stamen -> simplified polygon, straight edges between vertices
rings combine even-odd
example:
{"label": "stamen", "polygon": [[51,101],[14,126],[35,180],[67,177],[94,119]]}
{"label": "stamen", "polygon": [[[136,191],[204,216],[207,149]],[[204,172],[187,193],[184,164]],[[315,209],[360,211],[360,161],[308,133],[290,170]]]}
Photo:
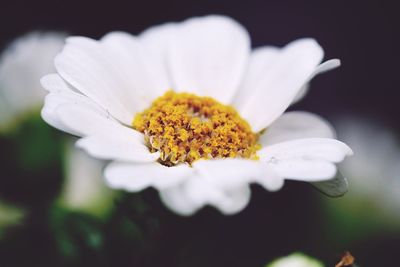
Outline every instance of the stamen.
{"label": "stamen", "polygon": [[151,107],[136,115],[133,121],[133,128],[145,134],[145,140],[151,152],[159,151],[161,153],[160,162],[165,165],[170,166],[185,162],[190,164],[199,159],[226,158],[242,158],[257,159],[256,151],[260,149],[258,142],[258,135],[252,132],[249,124],[243,119],[240,116],[233,107],[224,105],[209,97],[200,97],[193,94],[185,93],[177,93],[173,91],[168,91],[162,96],[158,98],[152,103]]}

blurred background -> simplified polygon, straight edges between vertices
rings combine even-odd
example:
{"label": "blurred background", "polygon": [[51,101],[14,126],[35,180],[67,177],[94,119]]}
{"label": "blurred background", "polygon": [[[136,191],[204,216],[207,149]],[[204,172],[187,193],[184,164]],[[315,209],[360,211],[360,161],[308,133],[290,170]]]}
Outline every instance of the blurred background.
{"label": "blurred background", "polygon": [[[400,196],[399,91],[400,77],[398,70],[400,39],[398,8],[396,1],[266,1],[193,0],[145,1],[70,1],[48,0],[40,1],[2,0],[0,7],[0,47],[3,51],[16,38],[32,31],[48,31],[98,38],[110,31],[121,30],[136,34],[150,26],[169,21],[179,21],[192,16],[215,14],[228,15],[242,23],[250,33],[254,47],[268,44],[280,46],[300,37],[314,37],[325,50],[325,59],[338,58],[342,60],[342,68],[314,78],[308,96],[290,109],[311,111],[324,117],[335,126],[340,140],[347,142],[354,150],[356,155],[341,166],[342,173],[349,179],[350,186],[349,193],[342,198],[330,199],[304,183],[290,182],[278,193],[268,193],[260,187],[253,186],[251,203],[245,210],[235,216],[224,216],[212,208],[205,208],[192,217],[180,217],[167,210],[160,201],[157,192],[151,189],[139,194],[126,194],[110,191],[102,185],[101,176],[102,163],[90,159],[71,148],[73,140],[42,122],[38,112],[41,104],[27,116],[18,117],[18,124],[0,133],[0,266],[247,266],[262,266],[277,257],[299,250],[319,259],[333,267],[344,251],[349,250],[356,258],[359,266],[395,266],[398,260],[396,252],[400,246]],[[80,164],[84,167],[68,168]]]}

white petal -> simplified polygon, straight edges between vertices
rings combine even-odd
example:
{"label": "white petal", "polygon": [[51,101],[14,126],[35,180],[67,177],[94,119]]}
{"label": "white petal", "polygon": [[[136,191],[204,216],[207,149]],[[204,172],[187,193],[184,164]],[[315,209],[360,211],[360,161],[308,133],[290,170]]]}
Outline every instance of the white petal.
{"label": "white petal", "polygon": [[292,102],[291,105],[293,105],[300,101],[305,97],[308,92],[310,88],[310,83],[306,83],[306,84],[301,87],[303,88],[301,88]]}
{"label": "white petal", "polygon": [[[160,61],[156,64],[159,66],[163,66],[163,68],[167,69],[167,55],[169,47],[169,43],[171,42],[171,38],[174,38],[174,34],[178,25],[180,25],[176,23],[167,23],[151,27],[142,32],[138,37],[142,45],[148,50],[150,54],[154,55],[154,59]],[[166,70],[162,70],[163,72]]]}
{"label": "white petal", "polygon": [[312,158],[319,158],[330,161],[335,162],[339,162],[343,160],[345,156],[348,156],[353,154],[352,150],[344,143],[334,139],[324,138],[307,138],[305,139],[301,139],[284,142],[265,147],[257,153],[261,156],[277,156],[280,158],[288,158],[302,156],[308,153],[307,157]]}
{"label": "white petal", "polygon": [[319,74],[321,74],[339,67],[341,65],[341,61],[338,59],[330,59],[332,60],[328,60],[318,66],[315,70],[312,76],[312,78]]}
{"label": "white petal", "polygon": [[231,187],[222,189],[215,186],[205,181],[200,177],[196,177],[189,180],[185,185],[185,193],[190,202],[195,203],[199,208],[208,205],[215,207],[223,213],[227,215],[232,214],[238,213],[246,207],[250,200],[251,192],[249,187],[247,184],[235,188]]}
{"label": "white petal", "polygon": [[162,199],[166,205],[179,214],[188,215],[192,214],[201,208],[207,205],[215,207],[224,214],[233,214],[241,211],[249,202],[251,193],[249,187],[250,183],[259,183],[268,190],[272,191],[277,190],[283,186],[283,179],[279,177],[264,163],[256,161],[237,159],[222,159],[220,160],[203,160],[197,161],[192,165],[196,173],[176,188],[171,188],[160,193]]}
{"label": "white petal", "polygon": [[222,190],[206,182],[198,176],[193,176],[185,182],[176,187],[169,188],[160,192],[160,196],[165,205],[175,212],[181,215],[191,215],[200,209],[207,205],[213,206],[219,210],[224,214],[233,214],[241,211],[249,203],[251,192],[249,186],[245,185],[238,187]]}
{"label": "white petal", "polygon": [[281,54],[281,49],[271,46],[264,46],[253,50],[250,55],[247,69],[243,80],[240,88],[237,92],[234,99],[234,105],[238,107],[245,104],[251,98],[253,90],[257,87],[259,82],[268,74],[275,65],[274,65],[279,58],[280,52]]}
{"label": "white petal", "polygon": [[150,153],[144,142],[144,138],[142,134],[130,128],[124,126],[95,111],[88,108],[71,104],[64,104],[57,108],[56,112],[62,124],[77,132],[82,136],[88,136],[77,141],[77,146],[84,149],[90,154],[95,157],[103,159],[124,160],[138,162],[149,162],[157,160],[159,153]]}
{"label": "white petal", "polygon": [[[133,92],[136,102],[130,103],[139,110],[143,110],[149,106],[155,98],[163,94],[167,90],[171,88],[171,84],[169,80],[165,60],[159,53],[154,48],[143,41],[142,38],[138,38],[127,33],[121,32],[111,32],[102,38],[101,42],[109,51],[113,59],[113,62],[120,73],[129,84],[129,90]],[[166,43],[160,43],[159,46],[166,46]],[[161,37],[158,41],[162,42]]]}
{"label": "white petal", "polygon": [[280,176],[290,179],[309,181],[319,181],[331,179],[336,173],[336,166],[333,164],[343,160],[345,156],[352,155],[351,149],[345,144],[337,140],[325,138],[308,138],[284,142],[265,147],[258,152],[261,161],[267,162]]}
{"label": "white petal", "polygon": [[44,105],[41,111],[41,116],[43,120],[55,128],[73,135],[80,136],[80,133],[73,130],[64,125],[59,119],[58,116],[55,112],[59,105],[65,104],[65,102],[71,100],[75,100],[75,99],[79,101],[79,98],[77,97],[66,94],[50,94],[46,96]]}
{"label": "white petal", "polygon": [[[281,115],[291,103],[301,88],[309,79],[318,65],[321,61],[323,57],[323,49],[312,39],[300,39],[289,44],[279,52],[274,61],[272,67],[270,62],[266,62],[264,67],[262,64],[258,64],[259,60],[254,58],[263,54],[259,53],[251,57],[249,69],[249,73],[264,73],[263,77],[255,80],[251,79],[259,76],[251,75],[249,79],[245,78],[242,88],[250,96],[244,101],[238,99],[234,102],[240,114],[251,124],[253,131],[259,131],[265,128]],[[255,70],[252,68],[261,68],[261,70]]]}
{"label": "white petal", "polygon": [[160,156],[158,152],[151,153],[146,146],[141,143],[138,139],[133,136],[129,136],[121,135],[114,129],[114,133],[113,131],[107,135],[94,135],[82,138],[76,143],[77,147],[81,148],[88,152],[92,156],[100,159],[111,160],[121,160],[139,163],[153,162],[157,160]]}
{"label": "white petal", "polygon": [[229,18],[221,16],[209,16],[201,18],[193,18],[186,21],[179,25],[174,33],[174,38],[171,38],[171,42],[168,57],[168,64],[170,68],[175,90],[179,91],[190,92],[200,95],[213,97],[223,103],[227,104],[231,102],[241,80],[245,69],[250,51],[250,44],[249,37],[245,29],[236,22]]}
{"label": "white petal", "polygon": [[190,195],[188,197],[183,184],[168,188],[159,192],[160,198],[166,207],[178,214],[184,216],[188,216],[192,215],[201,208],[203,207],[204,203],[196,203],[191,200]]}
{"label": "white petal", "polygon": [[[312,76],[310,77],[309,81],[315,77],[317,75],[334,69],[340,66],[341,64],[340,60],[338,59],[333,59],[326,61],[318,66],[315,70]],[[310,87],[309,82],[302,87],[296,96],[292,103],[292,105],[296,103],[302,99],[307,93]]]}
{"label": "white petal", "polygon": [[[113,120],[113,118],[105,111],[100,108],[95,104],[83,96],[82,102],[70,102],[57,105],[55,112],[57,117],[62,123],[64,125],[78,133],[79,136],[83,136],[106,133],[112,129],[117,127],[129,129],[128,128]],[[67,100],[67,95],[59,94],[50,94],[48,97],[50,103],[50,97],[57,97],[63,100]],[[137,138],[141,135],[137,131],[133,131],[132,136]]]}
{"label": "white petal", "polygon": [[48,74],[41,78],[40,82],[44,89],[51,93],[70,92],[75,92],[76,94],[76,91],[63,80],[62,79],[58,74],[54,73],[55,74]]}
{"label": "white petal", "polygon": [[157,82],[157,88],[161,88],[163,90],[169,89],[173,89],[172,79],[171,79],[167,63],[168,46],[170,42],[171,38],[176,27],[176,23],[167,23],[160,25],[151,27],[147,29],[138,36],[141,43],[146,49],[151,56],[151,59],[146,59],[152,62],[151,67],[154,75],[157,75],[155,82]]}
{"label": "white petal", "polygon": [[56,74],[51,74],[42,78],[41,81],[44,88],[50,92],[46,97],[44,106],[41,112],[42,118],[48,123],[54,127],[63,131],[79,136],[83,135],[82,131],[70,128],[63,124],[60,120],[59,116],[56,111],[58,107],[67,104],[75,105],[85,109],[92,110],[97,113],[102,114],[102,116],[106,116],[107,114],[105,110],[104,110],[91,100],[87,97],[81,94],[76,92],[70,87]]}
{"label": "white petal", "polygon": [[273,191],[279,190],[283,185],[283,179],[280,177],[264,162],[254,160],[236,159],[231,159],[208,160],[201,160],[194,162],[193,166],[197,171],[201,177],[209,183],[214,185],[222,189],[233,188],[238,187],[252,183],[258,183],[268,190]]}
{"label": "white petal", "polygon": [[318,115],[307,112],[297,111],[285,113],[280,117],[266,129],[265,133],[261,134],[259,141],[262,146],[270,145],[286,141],[305,138],[335,138],[335,132],[332,126],[328,122]]}
{"label": "white petal", "polygon": [[94,40],[82,37],[71,37],[67,39],[67,43],[61,53],[56,57],[55,64],[57,71],[66,81],[105,109],[113,116],[125,124],[129,125],[134,117],[135,112],[140,111],[138,104],[140,101],[136,97],[129,81],[119,67],[113,62],[113,58],[110,52],[98,42]]}
{"label": "white petal", "polygon": [[243,210],[247,206],[250,201],[251,191],[250,187],[248,185],[230,190],[224,190],[222,195],[214,199],[208,199],[209,204],[214,206],[221,211],[224,215],[232,215],[237,213]]}
{"label": "white petal", "polygon": [[169,188],[179,186],[185,178],[193,174],[193,169],[187,165],[183,164],[172,167],[167,167],[155,162],[153,163],[139,164],[120,162],[113,162],[106,167],[105,172],[105,177],[108,184],[111,188],[122,189],[132,192],[137,192],[149,187],[153,187],[161,190],[165,190]]}
{"label": "white petal", "polygon": [[78,141],[77,145],[85,150],[93,156],[104,159],[128,160],[138,162],[145,162],[154,161],[159,157],[158,153],[151,154],[148,149],[144,144],[144,139],[142,134],[117,122],[104,110],[87,97],[68,89],[68,88],[61,78],[56,76],[51,76],[43,79],[43,85],[48,88],[51,92],[46,98],[46,105],[42,111],[42,115],[44,119],[56,127],[79,136],[89,136]]}
{"label": "white petal", "polygon": [[334,177],[337,171],[335,164],[326,160],[301,158],[294,158],[290,159],[281,160],[277,163],[275,162],[271,163],[274,167],[275,171],[287,179],[305,181],[310,182],[315,181],[319,181],[328,180]]}

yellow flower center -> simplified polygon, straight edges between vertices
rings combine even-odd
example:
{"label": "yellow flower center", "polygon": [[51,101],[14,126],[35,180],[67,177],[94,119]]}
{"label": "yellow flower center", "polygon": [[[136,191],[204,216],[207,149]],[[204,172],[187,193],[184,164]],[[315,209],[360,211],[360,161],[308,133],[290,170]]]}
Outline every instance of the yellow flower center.
{"label": "yellow flower center", "polygon": [[242,158],[257,159],[256,151],[261,147],[258,143],[258,135],[252,132],[250,126],[236,111],[233,107],[222,104],[209,97],[200,97],[193,94],[185,93],[177,93],[173,91],[168,91],[162,96],[156,99],[149,108],[136,115],[132,124],[134,129],[144,133],[146,142],[151,152],[160,151],[160,163],[170,166],[185,162],[190,164],[199,159],[226,158],[234,158],[238,157]]}

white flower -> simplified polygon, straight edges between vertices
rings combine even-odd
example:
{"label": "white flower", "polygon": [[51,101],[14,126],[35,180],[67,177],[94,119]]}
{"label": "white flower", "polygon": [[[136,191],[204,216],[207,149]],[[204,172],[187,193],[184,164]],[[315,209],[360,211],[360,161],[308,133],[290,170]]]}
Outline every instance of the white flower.
{"label": "white flower", "polygon": [[[364,118],[356,117],[358,118],[342,118],[336,123],[339,135],[355,149],[357,155],[342,163],[341,168],[344,175],[349,178],[354,187],[350,194],[346,197],[346,202],[341,203],[348,209],[360,207],[357,205],[348,205],[358,200],[362,206],[369,202],[369,214],[375,209],[380,215],[378,219],[383,221],[387,218],[390,223],[400,220],[399,207],[400,209],[400,146],[398,140],[393,132],[389,129],[371,120]],[[374,218],[375,225],[378,218]]]}
{"label": "white flower", "polygon": [[[323,57],[323,49],[313,39],[301,39],[293,42],[281,49],[269,46],[251,50],[249,36],[245,29],[232,19],[220,15],[189,19],[181,23],[170,23],[151,28],[137,36],[119,32],[111,32],[98,41],[83,37],[69,37],[62,52],[55,59],[57,74],[51,74],[42,78],[42,84],[49,92],[41,116],[50,124],[59,129],[83,137],[76,144],[98,159],[113,160],[105,169],[105,178],[110,187],[136,192],[149,187],[157,188],[164,203],[178,214],[190,215],[205,205],[213,205],[225,214],[235,213],[246,207],[250,197],[249,183],[258,183],[272,192],[281,188],[285,179],[313,182],[331,180],[336,174],[336,164],[352,153],[348,146],[334,139],[332,128],[321,117],[305,112],[284,112],[298,96],[312,77],[321,72],[339,66],[339,60],[333,60],[320,64]],[[328,193],[337,194],[343,193],[334,189]],[[257,143],[262,147],[258,152]]]}
{"label": "white flower", "polygon": [[62,188],[62,192],[57,202],[62,206],[72,210],[88,213],[101,218],[106,217],[110,212],[113,205],[113,191],[104,184],[102,172],[105,165],[103,161],[96,160],[89,156],[83,151],[73,146],[72,140],[68,140],[66,147],[65,161],[64,165],[65,171],[65,175],[64,184]]}
{"label": "white flower", "polygon": [[66,35],[59,33],[47,33],[33,32],[17,39],[10,44],[3,52],[0,59],[0,129],[9,128],[22,116],[30,112],[39,110],[46,93],[40,84],[40,78],[47,73],[54,71],[53,59],[62,48]]}
{"label": "white flower", "polygon": [[[40,84],[41,77],[50,72],[54,72],[54,58],[61,50],[65,41],[66,35],[62,33],[50,32],[45,33],[39,32],[32,32],[17,39],[3,52],[0,62],[0,128],[5,129],[20,123],[19,118],[24,115],[38,113],[43,104],[46,92]],[[66,208],[77,210],[99,216],[107,215],[112,204],[111,190],[104,185],[102,177],[103,162],[89,157],[83,152],[76,149],[70,141],[66,147],[65,164],[65,174],[63,190],[58,202]],[[5,219],[0,216],[0,227]],[[2,207],[0,202],[0,212]]]}
{"label": "white flower", "polygon": [[323,267],[323,264],[317,260],[307,256],[300,253],[295,253],[290,255],[276,260],[266,266],[267,267]]}

